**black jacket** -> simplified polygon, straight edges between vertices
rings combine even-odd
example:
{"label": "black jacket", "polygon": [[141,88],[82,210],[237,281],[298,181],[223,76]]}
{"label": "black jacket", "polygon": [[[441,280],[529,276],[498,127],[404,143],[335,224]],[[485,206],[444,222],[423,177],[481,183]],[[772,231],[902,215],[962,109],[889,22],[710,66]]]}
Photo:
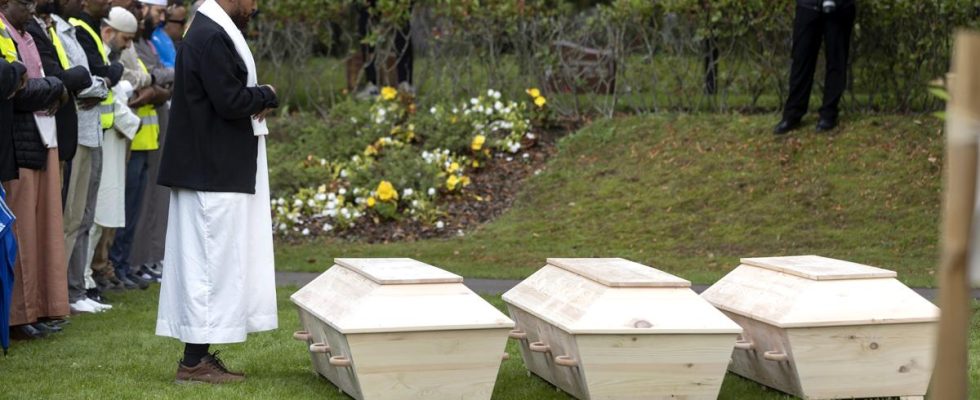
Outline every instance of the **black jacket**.
{"label": "black jacket", "polygon": [[[797,0],[797,5],[806,8],[821,11],[824,9],[822,7],[824,0]],[[855,4],[856,0],[835,0],[837,8],[841,9]]]}
{"label": "black jacket", "polygon": [[176,73],[169,123],[162,156],[158,183],[164,186],[210,192],[231,192],[255,194],[257,143],[251,124],[251,117],[265,109],[278,106],[276,97],[271,89],[263,87],[246,87],[247,69],[234,47],[232,40],[217,23],[198,12],[178,51],[175,65]]}
{"label": "black jacket", "polygon": [[91,76],[85,68],[77,67],[67,70],[63,69],[53,43],[44,30],[36,21],[32,20],[27,23],[25,29],[33,38],[41,58],[45,75],[59,78],[68,90],[70,97],[69,102],[56,113],[59,159],[63,161],[70,161],[74,156],[78,143],[78,127],[77,110],[75,104],[75,96],[78,92],[92,86]]}
{"label": "black jacket", "polygon": [[26,71],[25,67],[20,63],[10,64],[0,56],[0,183],[19,178],[14,149],[13,132],[13,100],[9,98],[19,88],[20,78]]}
{"label": "black jacket", "polygon": [[[91,35],[85,29],[78,27],[75,31],[77,40],[85,52],[89,63],[89,69],[92,75],[108,79],[111,87],[115,86],[121,78],[124,71],[123,66],[117,62],[106,64],[99,51],[98,46]],[[74,16],[91,27],[98,36],[101,31],[101,25],[100,21],[84,13]]]}
{"label": "black jacket", "polygon": [[46,77],[37,79],[30,79],[26,87],[15,95],[12,125],[16,161],[19,168],[38,170],[44,170],[47,160],[47,148],[44,144],[34,118],[34,112],[43,110],[60,99],[64,89],[62,82],[56,77]]}

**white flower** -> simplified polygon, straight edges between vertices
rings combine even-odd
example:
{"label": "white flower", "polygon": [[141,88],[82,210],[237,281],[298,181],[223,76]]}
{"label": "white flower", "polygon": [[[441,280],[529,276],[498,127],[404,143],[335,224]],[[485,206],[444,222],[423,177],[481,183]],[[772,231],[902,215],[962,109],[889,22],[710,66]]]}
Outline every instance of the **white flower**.
{"label": "white flower", "polygon": [[494,108],[495,110],[499,111],[503,109],[503,105],[501,102],[497,101],[496,103],[495,101]]}
{"label": "white flower", "polygon": [[443,221],[437,221],[436,224],[436,228],[440,230],[444,229],[445,225]]}
{"label": "white flower", "polygon": [[320,161],[320,165],[323,166],[325,166],[327,164],[327,160],[325,159],[321,159]]}
{"label": "white flower", "polygon": [[324,224],[322,229],[326,232],[332,231],[334,228],[333,226],[328,223],[326,224]]}
{"label": "white flower", "polygon": [[485,111],[485,114],[488,115],[492,115],[493,111],[493,109],[489,108],[488,107]]}
{"label": "white flower", "polygon": [[430,110],[430,113],[433,114],[437,114],[437,109],[434,107],[433,106]]}
{"label": "white flower", "polygon": [[310,234],[310,230],[308,228],[304,228],[302,232],[302,235],[307,236]]}
{"label": "white flower", "polygon": [[517,153],[521,148],[521,144],[518,142],[512,142],[508,144],[508,150],[512,153]]}
{"label": "white flower", "polygon": [[403,197],[409,197],[413,195],[414,193],[413,189],[409,188],[405,188],[403,192]]}
{"label": "white flower", "polygon": [[497,91],[494,91],[493,95],[491,96],[495,99],[500,99],[502,95],[501,92]]}
{"label": "white flower", "polygon": [[487,93],[488,97],[494,97],[494,95],[495,91],[493,89],[489,89]]}
{"label": "white flower", "polygon": [[315,206],[315,201],[313,199],[309,199],[307,202],[307,204],[310,208],[311,207]]}
{"label": "white flower", "polygon": [[419,204],[418,200],[413,200],[411,204],[413,208],[417,208]]}
{"label": "white flower", "polygon": [[286,224],[285,223],[281,223],[279,226],[279,230],[282,231],[286,231],[288,228]]}
{"label": "white flower", "polygon": [[506,157],[506,161],[509,162],[513,161],[513,157]]}
{"label": "white flower", "polygon": [[530,132],[529,131],[526,135],[527,138],[531,140],[534,140],[536,137],[537,136]]}
{"label": "white flower", "polygon": [[296,207],[300,207],[304,205],[303,204],[302,200],[298,199],[296,199],[293,204],[295,208]]}
{"label": "white flower", "polygon": [[327,195],[323,193],[317,193],[314,197],[316,201],[324,201],[327,199]]}
{"label": "white flower", "polygon": [[465,236],[464,231],[460,229],[460,230],[457,231],[457,235],[458,237],[462,237]]}
{"label": "white flower", "polygon": [[285,204],[285,200],[284,199],[280,197],[279,199],[278,197],[277,203],[278,201],[278,205],[283,205]]}
{"label": "white flower", "polygon": [[[340,173],[340,175],[342,178],[346,178],[348,177],[348,173],[346,169],[342,169]],[[342,188],[341,190],[343,190]]]}
{"label": "white flower", "polygon": [[458,114],[459,111],[457,107],[456,109],[455,106],[452,111],[453,114]]}
{"label": "white flower", "polygon": [[474,106],[478,104],[479,102],[480,101],[476,98],[471,98],[470,100],[470,104],[474,105]]}
{"label": "white flower", "polygon": [[336,217],[338,212],[337,211],[336,209],[329,209],[325,211],[325,215],[329,217],[334,218]]}
{"label": "white flower", "polygon": [[436,189],[434,188],[429,188],[427,193],[430,197],[434,197],[436,194]]}
{"label": "white flower", "polygon": [[530,158],[530,154],[526,153],[525,153],[521,156],[526,160]]}

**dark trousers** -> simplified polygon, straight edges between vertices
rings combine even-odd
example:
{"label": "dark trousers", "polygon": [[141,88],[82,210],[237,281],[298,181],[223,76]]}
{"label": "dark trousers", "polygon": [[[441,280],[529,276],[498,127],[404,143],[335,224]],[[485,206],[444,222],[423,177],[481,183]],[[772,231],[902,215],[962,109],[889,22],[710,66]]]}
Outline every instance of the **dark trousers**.
{"label": "dark trousers", "polygon": [[818,10],[797,6],[795,16],[789,96],[784,109],[784,119],[794,121],[801,119],[808,109],[821,43],[825,43],[826,72],[823,101],[819,111],[821,118],[834,119],[838,117],[840,101],[846,87],[850,40],[853,31],[856,15],[856,6],[852,5],[828,14]]}
{"label": "dark trousers", "polygon": [[130,261],[130,255],[138,221],[144,190],[148,176],[148,151],[132,151],[127,164],[125,196],[125,209],[126,227],[117,230],[112,245],[109,251],[109,260],[115,268],[117,276],[124,276],[131,272]]}
{"label": "dark trousers", "polygon": [[[406,82],[411,84],[413,80],[414,52],[411,40],[411,25],[408,21],[404,26],[397,30],[395,36],[395,50],[397,58],[396,66],[399,83]],[[387,65],[386,60],[378,60],[374,53],[374,47],[363,43],[361,50],[364,57],[366,79],[374,85],[378,85],[378,74],[376,61],[380,61],[382,65]],[[360,5],[355,7],[358,15],[358,29],[362,38],[369,34],[373,25],[377,23],[370,15],[370,5],[366,7]]]}

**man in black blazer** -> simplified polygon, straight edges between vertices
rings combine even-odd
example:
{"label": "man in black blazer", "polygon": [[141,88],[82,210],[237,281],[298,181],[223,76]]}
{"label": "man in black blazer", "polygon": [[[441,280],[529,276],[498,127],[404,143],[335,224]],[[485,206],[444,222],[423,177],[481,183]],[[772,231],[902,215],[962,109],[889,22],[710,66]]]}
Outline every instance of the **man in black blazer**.
{"label": "man in black blazer", "polygon": [[184,382],[230,383],[245,379],[243,374],[232,372],[208,350],[211,344],[241,343],[249,333],[272,330],[278,327],[276,304],[271,213],[265,138],[268,131],[263,118],[279,104],[275,91],[271,86],[257,84],[256,65],[242,32],[256,9],[255,0],[207,0],[199,9],[177,53],[171,115],[160,165],[159,184],[171,188],[166,244],[156,334],[177,339],[185,344],[184,357],[177,365],[176,381]]}
{"label": "man in black blazer", "polygon": [[12,99],[17,92],[26,85],[26,69],[20,62],[8,63],[4,58],[0,56],[0,182],[4,182],[18,178],[18,169],[14,154],[13,129],[13,103]]}
{"label": "man in black blazer", "polygon": [[839,104],[846,86],[850,42],[856,18],[856,0],[797,0],[796,15],[794,22],[791,75],[789,96],[784,109],[782,119],[773,132],[778,135],[785,134],[799,127],[802,118],[807,112],[821,44],[825,42],[826,74],[822,106],[819,111],[820,118],[817,124],[817,130],[822,132],[834,129],[838,126]]}

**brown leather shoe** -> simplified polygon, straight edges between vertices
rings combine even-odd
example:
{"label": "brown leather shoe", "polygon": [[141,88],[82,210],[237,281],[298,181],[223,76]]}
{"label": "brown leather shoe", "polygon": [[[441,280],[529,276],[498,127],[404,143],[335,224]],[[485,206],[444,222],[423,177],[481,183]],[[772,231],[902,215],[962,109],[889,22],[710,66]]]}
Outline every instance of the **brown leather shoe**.
{"label": "brown leather shoe", "polygon": [[245,380],[245,373],[233,372],[228,370],[217,356],[217,352],[204,357],[196,366],[188,367],[179,362],[176,377],[176,383],[180,384],[195,383],[202,383],[219,384],[240,382]]}

